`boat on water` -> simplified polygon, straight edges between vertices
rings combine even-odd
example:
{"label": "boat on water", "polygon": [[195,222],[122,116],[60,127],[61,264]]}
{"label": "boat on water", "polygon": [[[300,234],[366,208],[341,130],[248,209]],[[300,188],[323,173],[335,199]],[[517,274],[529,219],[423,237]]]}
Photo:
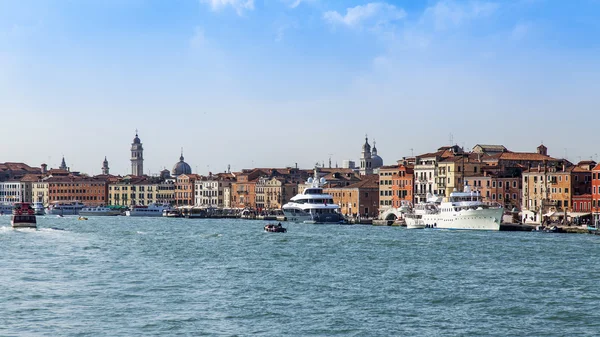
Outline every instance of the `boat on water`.
{"label": "boat on water", "polygon": [[282,206],[283,212],[288,221],[303,223],[342,223],[344,218],[340,211],[339,205],[335,204],[332,196],[323,192],[323,187],[326,182],[324,178],[319,179],[318,170],[316,167],[314,173],[314,177],[309,178],[302,194],[298,194],[290,199],[290,201]]}
{"label": "boat on water", "polygon": [[167,204],[160,204],[152,203],[144,207],[140,205],[130,207],[130,209],[126,212],[126,216],[150,217],[159,217],[163,216],[163,212],[166,210],[174,210],[171,206]]}
{"label": "boat on water", "polygon": [[88,218],[86,217],[80,216],[79,215],[78,220],[88,220]]}
{"label": "boat on water", "polygon": [[482,197],[480,191],[473,191],[466,185],[462,192],[455,191],[447,198],[438,205],[436,211],[430,214],[423,214],[422,218],[427,228],[442,229],[488,230],[500,230],[504,209],[501,205],[487,203],[482,201]]}
{"label": "boat on water", "polygon": [[428,193],[426,202],[420,202],[413,206],[412,205],[408,205],[406,213],[404,213],[404,220],[406,224],[407,229],[421,229],[426,228],[425,222],[423,220],[423,215],[428,214],[434,214],[438,212],[438,208],[437,205],[441,202],[441,198],[440,198]]}
{"label": "boat on water", "polygon": [[12,211],[11,226],[14,228],[37,228],[37,222],[35,212],[31,204],[23,202],[15,203]]}
{"label": "boat on water", "polygon": [[0,203],[0,215],[8,215],[12,214],[12,213],[14,206],[13,204],[6,204],[2,203],[1,205]]}
{"label": "boat on water", "polygon": [[64,201],[55,201],[57,202],[52,202],[46,211],[46,214],[53,215],[79,215],[79,212],[86,206],[78,201],[62,202]]}
{"label": "boat on water", "polygon": [[33,206],[32,206],[34,210],[36,216],[37,215],[45,215],[45,208],[43,203],[41,202],[33,202]]}
{"label": "boat on water", "polygon": [[84,216],[114,216],[121,215],[121,210],[109,207],[103,206],[97,206],[95,207],[86,207],[82,208],[79,212],[79,215]]}
{"label": "boat on water", "polygon": [[278,232],[283,233],[287,232],[287,229],[283,227],[282,227],[281,223],[280,223],[276,225],[272,224],[269,224],[265,225],[264,230],[267,232]]}
{"label": "boat on water", "polygon": [[176,209],[164,209],[162,215],[164,217],[175,218],[179,218],[183,216],[180,210]]}

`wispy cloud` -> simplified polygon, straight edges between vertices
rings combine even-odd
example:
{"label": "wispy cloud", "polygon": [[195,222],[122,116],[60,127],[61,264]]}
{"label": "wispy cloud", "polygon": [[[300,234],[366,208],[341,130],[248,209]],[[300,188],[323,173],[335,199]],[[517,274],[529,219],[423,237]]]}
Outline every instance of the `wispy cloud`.
{"label": "wispy cloud", "polygon": [[245,10],[254,10],[254,0],[200,0],[201,3],[205,3],[210,5],[213,11],[218,11],[225,7],[230,6],[234,8],[238,15],[242,15]]}
{"label": "wispy cloud", "polygon": [[300,4],[305,3],[315,2],[319,0],[282,0],[287,4],[288,4],[290,8],[295,8],[299,6]]}
{"label": "wispy cloud", "polygon": [[454,27],[459,26],[465,22],[470,20],[487,17],[496,12],[499,7],[498,3],[477,1],[471,1],[466,3],[449,0],[442,0],[425,10],[422,19],[423,22],[431,21],[433,24],[436,30],[443,30]]}
{"label": "wispy cloud", "polygon": [[323,17],[328,23],[343,25],[350,27],[359,27],[367,22],[371,22],[376,26],[384,25],[394,21],[402,19],[406,16],[406,12],[402,9],[390,4],[382,2],[373,2],[365,5],[361,5],[345,9],[347,14],[343,15],[336,11],[328,11],[324,13]]}

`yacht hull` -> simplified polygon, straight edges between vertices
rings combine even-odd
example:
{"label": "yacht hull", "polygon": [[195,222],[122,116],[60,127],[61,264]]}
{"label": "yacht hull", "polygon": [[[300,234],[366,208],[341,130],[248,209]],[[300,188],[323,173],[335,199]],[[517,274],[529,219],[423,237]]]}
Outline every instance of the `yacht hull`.
{"label": "yacht hull", "polygon": [[423,221],[426,227],[437,229],[473,230],[486,230],[499,231],[504,208],[491,208],[489,209],[466,210],[454,213],[443,213],[423,216]]}

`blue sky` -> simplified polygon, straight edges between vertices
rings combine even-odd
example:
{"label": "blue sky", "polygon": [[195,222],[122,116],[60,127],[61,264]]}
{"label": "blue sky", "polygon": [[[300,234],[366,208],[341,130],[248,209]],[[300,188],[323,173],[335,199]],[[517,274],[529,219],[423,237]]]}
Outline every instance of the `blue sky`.
{"label": "blue sky", "polygon": [[317,161],[358,159],[365,132],[376,139],[379,152],[387,165],[404,156],[428,152],[448,143],[451,133],[456,144],[471,147],[478,143],[503,144],[513,151],[532,151],[543,141],[553,156],[574,160],[595,158],[600,150],[594,142],[596,125],[600,124],[599,96],[600,60],[600,0],[562,1],[526,0],[490,1],[460,1],[248,0],[82,0],[76,1],[42,0],[0,1],[0,109],[4,129],[0,161],[23,161],[36,166],[44,162],[56,168],[63,153],[72,169],[98,174],[105,155],[109,159],[112,174],[129,174],[129,147],[137,128],[145,148],[145,169],[149,174],[174,165],[183,146],[187,163],[200,173],[223,171],[229,163],[235,170],[258,166],[311,166]]}

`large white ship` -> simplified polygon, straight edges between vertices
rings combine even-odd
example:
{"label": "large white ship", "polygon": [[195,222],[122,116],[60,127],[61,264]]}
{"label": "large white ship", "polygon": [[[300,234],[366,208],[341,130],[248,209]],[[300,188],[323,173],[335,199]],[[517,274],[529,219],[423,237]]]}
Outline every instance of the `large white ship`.
{"label": "large white ship", "polygon": [[438,229],[459,229],[482,230],[499,230],[504,210],[502,206],[498,205],[493,205],[483,202],[479,191],[471,191],[469,187],[465,186],[464,192],[452,192],[447,199],[439,204],[436,212],[423,214],[422,219],[426,227]]}
{"label": "large white ship", "polygon": [[79,215],[80,210],[86,206],[78,201],[64,202],[60,202],[52,202],[46,211],[46,214],[53,215]]}
{"label": "large white ship", "polygon": [[80,210],[79,215],[84,216],[114,216],[121,215],[121,210],[113,208],[102,206],[98,206],[94,207],[85,207]]}
{"label": "large white ship", "polygon": [[134,206],[130,207],[130,210],[126,211],[126,216],[132,216],[153,217],[162,217],[165,210],[169,211],[174,209],[170,205],[166,204],[159,204],[153,203],[146,206]]}
{"label": "large white ship", "polygon": [[289,202],[282,206],[282,210],[288,221],[304,223],[341,223],[344,219],[339,211],[340,209],[339,205],[335,204],[331,195],[324,193],[322,187],[326,182],[324,178],[319,179],[318,172],[315,167],[314,177],[307,180],[306,187],[303,192],[291,198]]}

